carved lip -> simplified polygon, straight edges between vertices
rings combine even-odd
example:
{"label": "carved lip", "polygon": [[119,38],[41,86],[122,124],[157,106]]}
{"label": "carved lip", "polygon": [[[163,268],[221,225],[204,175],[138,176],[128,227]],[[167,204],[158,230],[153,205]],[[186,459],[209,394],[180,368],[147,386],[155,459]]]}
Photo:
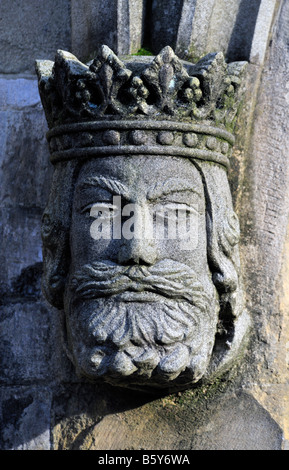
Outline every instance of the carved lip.
{"label": "carved lip", "polygon": [[117,301],[132,302],[157,302],[164,301],[165,297],[159,294],[147,291],[137,292],[131,291],[127,291],[122,293],[115,296],[114,297]]}

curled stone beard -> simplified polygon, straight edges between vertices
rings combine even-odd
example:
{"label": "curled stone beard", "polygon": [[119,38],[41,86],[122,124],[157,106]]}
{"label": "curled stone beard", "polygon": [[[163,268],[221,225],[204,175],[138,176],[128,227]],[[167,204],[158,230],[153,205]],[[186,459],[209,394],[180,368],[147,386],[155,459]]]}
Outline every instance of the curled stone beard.
{"label": "curled stone beard", "polygon": [[77,368],[80,373],[95,379],[102,377],[107,381],[115,384],[132,386],[164,387],[176,382],[185,384],[198,381],[204,373],[208,364],[214,343],[218,312],[215,289],[209,279],[201,283],[192,269],[185,265],[171,260],[163,260],[151,267],[141,266],[121,266],[108,261],[89,264],[71,275],[66,292],[66,310],[69,344]]}

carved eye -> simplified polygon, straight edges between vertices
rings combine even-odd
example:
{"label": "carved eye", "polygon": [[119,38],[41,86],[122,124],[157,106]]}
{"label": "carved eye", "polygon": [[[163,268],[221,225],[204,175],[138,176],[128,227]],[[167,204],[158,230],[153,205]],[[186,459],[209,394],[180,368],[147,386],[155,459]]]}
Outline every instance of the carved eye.
{"label": "carved eye", "polygon": [[89,214],[93,205],[94,204],[89,204],[85,205],[85,206],[81,208],[80,212],[83,214]]}
{"label": "carved eye", "polygon": [[88,217],[107,219],[105,218],[109,218],[116,216],[117,207],[112,204],[108,202],[105,202],[101,201],[103,202],[91,203],[93,204],[88,204],[81,209],[81,213]]}

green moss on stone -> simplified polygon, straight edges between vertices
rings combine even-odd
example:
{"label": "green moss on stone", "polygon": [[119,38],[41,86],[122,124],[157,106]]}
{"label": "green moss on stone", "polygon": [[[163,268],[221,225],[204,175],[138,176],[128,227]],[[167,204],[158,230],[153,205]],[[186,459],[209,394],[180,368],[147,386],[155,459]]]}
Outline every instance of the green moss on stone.
{"label": "green moss on stone", "polygon": [[141,48],[134,54],[131,55],[140,56],[152,56],[154,55],[148,48],[142,47],[144,48]]}

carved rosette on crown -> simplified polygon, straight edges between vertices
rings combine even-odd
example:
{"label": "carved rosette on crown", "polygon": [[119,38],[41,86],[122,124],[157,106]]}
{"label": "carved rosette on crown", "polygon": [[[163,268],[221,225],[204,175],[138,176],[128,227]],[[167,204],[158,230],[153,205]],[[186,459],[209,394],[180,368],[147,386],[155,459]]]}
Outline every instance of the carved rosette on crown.
{"label": "carved rosette on crown", "polygon": [[98,55],[91,63],[83,64],[74,56],[68,52],[58,51],[54,62],[50,61],[38,61],[36,66],[39,79],[39,89],[48,124],[50,129],[47,135],[51,152],[51,162],[55,162],[77,158],[84,159],[95,156],[132,154],[173,155],[211,161],[228,167],[231,150],[234,141],[233,130],[235,118],[241,95],[241,76],[245,68],[246,62],[226,63],[222,53],[210,53],[196,64],[181,61],[168,45],[156,57],[141,61],[136,57],[121,61],[107,46],[102,46]]}

